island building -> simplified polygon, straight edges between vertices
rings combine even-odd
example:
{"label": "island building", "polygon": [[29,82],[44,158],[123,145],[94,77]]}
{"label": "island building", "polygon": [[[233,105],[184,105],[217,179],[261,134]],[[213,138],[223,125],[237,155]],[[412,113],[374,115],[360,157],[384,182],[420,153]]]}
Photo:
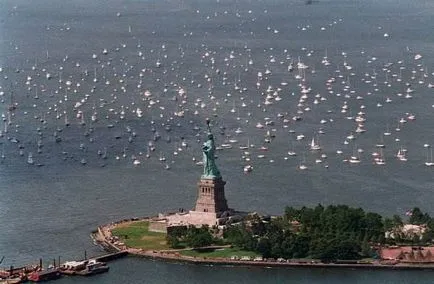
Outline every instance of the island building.
{"label": "island building", "polygon": [[227,202],[225,195],[225,182],[222,177],[220,172],[215,162],[215,152],[216,148],[213,134],[209,124],[210,122],[207,118],[207,139],[204,143],[202,148],[203,154],[203,172],[197,185],[197,199],[194,209],[187,212],[180,212],[164,214],[160,213],[158,218],[151,220],[149,226],[149,230],[153,231],[166,232],[170,227],[183,226],[198,226],[207,225],[210,227],[223,225],[240,221],[246,213],[238,212],[229,208]]}
{"label": "island building", "polygon": [[422,264],[430,264],[434,263],[434,247],[422,246],[392,246],[390,247],[384,247],[379,249],[379,255],[382,261],[388,261],[392,263],[399,263]]}

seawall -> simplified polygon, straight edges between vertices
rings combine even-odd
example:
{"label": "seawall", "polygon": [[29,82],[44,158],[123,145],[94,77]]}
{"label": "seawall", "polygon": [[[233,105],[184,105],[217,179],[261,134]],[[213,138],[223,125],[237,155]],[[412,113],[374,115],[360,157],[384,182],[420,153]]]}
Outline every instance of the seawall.
{"label": "seawall", "polygon": [[[287,267],[310,268],[347,268],[351,269],[392,270],[434,270],[434,263],[425,264],[421,263],[414,264],[394,262],[388,262],[376,261],[368,263],[324,263],[312,261],[287,260],[283,261],[271,260],[239,260],[227,258],[218,258],[196,257],[182,255],[176,250],[164,250],[164,251],[130,248],[121,243],[114,241],[111,231],[118,224],[126,222],[137,221],[131,219],[100,226],[92,233],[92,237],[97,244],[101,246],[104,250],[111,252],[126,252],[128,255],[133,256],[172,262],[183,262],[208,265],[239,266],[272,267]],[[144,218],[139,221],[149,220],[151,218]]]}

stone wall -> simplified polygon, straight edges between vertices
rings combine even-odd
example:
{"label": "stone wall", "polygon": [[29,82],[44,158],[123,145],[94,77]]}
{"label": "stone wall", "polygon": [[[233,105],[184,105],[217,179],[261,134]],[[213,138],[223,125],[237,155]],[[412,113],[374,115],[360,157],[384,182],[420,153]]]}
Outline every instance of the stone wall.
{"label": "stone wall", "polygon": [[165,220],[150,220],[148,230],[154,232],[167,233],[167,221]]}

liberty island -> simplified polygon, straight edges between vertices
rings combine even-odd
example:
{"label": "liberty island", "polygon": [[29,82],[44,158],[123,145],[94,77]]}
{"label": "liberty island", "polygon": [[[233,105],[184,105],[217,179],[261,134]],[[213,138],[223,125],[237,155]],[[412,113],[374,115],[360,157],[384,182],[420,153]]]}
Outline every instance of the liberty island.
{"label": "liberty island", "polygon": [[[430,1],[313,1],[312,5],[305,5],[304,1],[165,1],[156,3],[145,1],[72,1],[59,3],[52,1],[4,0],[0,12],[0,94],[2,119],[0,145],[2,192],[0,203],[0,257],[5,256],[2,267],[56,258],[81,260],[85,249],[90,256],[103,253],[89,239],[89,233],[99,225],[138,216],[153,216],[160,212],[187,213],[196,209],[203,169],[203,142],[207,141],[205,118],[212,117],[211,127],[216,148],[216,164],[225,183],[226,204],[235,210],[256,211],[273,226],[272,218],[286,216],[285,206],[315,208],[319,202],[327,211],[328,205],[345,204],[391,218],[395,213],[409,226],[407,213],[416,205],[433,216],[432,173],[432,118],[433,54],[430,25],[433,8]],[[144,276],[151,283],[179,283],[179,275],[188,275],[190,283],[241,283],[282,283],[289,279],[298,283],[431,283],[432,271],[405,272],[314,269],[259,269],[188,265],[126,258],[110,264],[111,271],[94,279],[62,279],[58,283],[143,283]],[[279,236],[256,230],[265,227],[256,222],[254,228],[245,226],[259,235],[264,253],[269,246],[265,237],[277,244],[272,253],[286,253],[285,260],[294,258]],[[168,250],[173,245],[186,246],[194,240],[181,234],[157,241],[148,233],[140,233],[155,249],[163,242]],[[397,250],[384,256],[388,258],[426,258],[428,250]],[[284,217],[293,223],[289,237],[304,245],[303,238],[296,236],[296,221],[311,211]],[[226,248],[212,252],[255,259],[262,253],[231,252]],[[117,229],[112,235],[129,247],[145,247],[131,244],[133,237],[130,233],[125,241]],[[354,240],[365,237],[354,231],[347,239]],[[208,238],[201,232],[192,232],[199,240]],[[235,241],[235,231],[225,233]],[[236,241],[233,249],[248,242]]]}
{"label": "liberty island", "polygon": [[430,246],[434,232],[434,219],[415,208],[409,213],[410,217],[406,224],[398,215],[392,219],[384,218],[378,214],[370,212],[365,213],[361,208],[353,208],[343,205],[296,209],[288,206],[283,216],[262,216],[254,212],[249,213],[236,211],[228,208],[224,190],[225,183],[215,162],[215,142],[210,126],[210,120],[207,119],[207,139],[203,145],[203,173],[198,184],[198,194],[195,209],[187,212],[161,213],[157,217],[136,218],[113,223],[99,227],[93,234],[94,240],[107,250],[171,261],[183,261],[206,264],[229,264],[234,265],[320,267],[384,269],[434,269],[434,247]]}

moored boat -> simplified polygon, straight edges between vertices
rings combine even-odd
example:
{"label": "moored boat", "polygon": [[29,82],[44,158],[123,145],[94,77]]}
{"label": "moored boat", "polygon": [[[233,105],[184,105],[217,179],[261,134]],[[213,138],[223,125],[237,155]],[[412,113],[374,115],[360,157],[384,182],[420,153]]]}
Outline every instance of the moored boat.
{"label": "moored boat", "polygon": [[60,272],[63,274],[68,275],[73,275],[88,276],[101,273],[107,272],[110,268],[104,262],[100,262],[95,259],[89,259],[91,260],[77,261],[69,261],[62,264],[60,268]]}
{"label": "moored boat", "polygon": [[36,271],[30,273],[27,277],[29,281],[35,282],[39,282],[53,280],[57,279],[61,277],[60,270],[56,268],[53,269]]}
{"label": "moored boat", "polygon": [[0,284],[16,284],[21,283],[23,282],[22,278],[18,277],[16,277],[12,278],[0,279]]}
{"label": "moored boat", "polygon": [[95,259],[90,259],[87,263],[84,269],[80,270],[79,270],[75,273],[78,275],[84,276],[88,276],[96,274],[104,273],[109,271],[109,267],[104,262],[100,262]]}

